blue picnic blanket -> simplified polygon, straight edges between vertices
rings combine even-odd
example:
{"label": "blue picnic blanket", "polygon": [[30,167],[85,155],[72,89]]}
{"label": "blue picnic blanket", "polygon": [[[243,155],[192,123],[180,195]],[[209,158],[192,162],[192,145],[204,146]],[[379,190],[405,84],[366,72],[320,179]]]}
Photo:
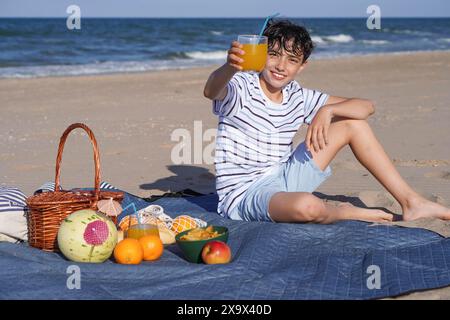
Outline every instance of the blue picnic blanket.
{"label": "blue picnic blanket", "polygon": [[[378,225],[354,221],[345,221],[328,225],[233,221],[222,218],[216,214],[217,196],[212,194],[203,196],[159,199],[153,203],[163,206],[166,213],[173,217],[184,213],[200,218],[211,224],[228,226],[230,232],[228,241],[233,253],[232,263],[222,265],[193,264],[186,261],[176,244],[167,246],[161,259],[132,266],[117,264],[110,260],[102,264],[76,264],[65,259],[61,254],[45,252],[22,244],[0,243],[0,299],[262,299],[368,299],[394,296],[409,292],[446,286],[450,284],[450,240],[428,230]],[[132,202],[137,209],[149,206],[148,202],[127,193],[122,204],[130,211]],[[79,289],[70,284],[74,266],[78,266],[80,276]]]}

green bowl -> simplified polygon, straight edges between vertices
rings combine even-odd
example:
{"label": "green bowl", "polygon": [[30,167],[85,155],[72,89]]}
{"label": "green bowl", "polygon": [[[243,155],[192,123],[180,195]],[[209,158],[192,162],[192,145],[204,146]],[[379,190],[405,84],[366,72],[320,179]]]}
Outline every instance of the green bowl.
{"label": "green bowl", "polygon": [[181,240],[181,237],[189,232],[190,230],[184,231],[176,235],[175,239],[178,246],[179,246],[185,257],[189,262],[196,263],[203,263],[201,255],[204,245],[209,242],[214,240],[218,240],[227,243],[228,239],[228,228],[221,226],[213,226],[213,231],[216,231],[220,234],[217,237],[204,240],[191,241],[187,240]]}

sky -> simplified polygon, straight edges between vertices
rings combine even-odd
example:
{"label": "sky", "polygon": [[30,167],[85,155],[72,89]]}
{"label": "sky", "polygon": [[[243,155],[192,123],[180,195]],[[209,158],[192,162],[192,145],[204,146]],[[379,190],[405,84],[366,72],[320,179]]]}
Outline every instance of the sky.
{"label": "sky", "polygon": [[67,17],[66,8],[72,4],[80,6],[82,17],[237,17],[263,17],[277,12],[286,17],[368,17],[367,8],[371,5],[378,5],[381,10],[381,17],[450,17],[450,0],[307,0],[212,0],[0,0],[0,17]]}

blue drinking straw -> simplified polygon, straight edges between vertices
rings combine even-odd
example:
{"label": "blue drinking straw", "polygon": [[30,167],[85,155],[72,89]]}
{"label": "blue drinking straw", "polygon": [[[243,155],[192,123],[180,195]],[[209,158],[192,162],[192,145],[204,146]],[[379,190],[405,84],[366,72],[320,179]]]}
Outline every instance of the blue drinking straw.
{"label": "blue drinking straw", "polygon": [[280,15],[279,13],[276,13],[267,17],[261,30],[259,35],[260,37],[262,36],[267,24],[270,19]]}
{"label": "blue drinking straw", "polygon": [[[139,225],[141,225],[141,222],[139,218],[138,211],[134,203],[133,202],[127,206],[124,208],[123,208],[122,212],[126,212],[124,211],[130,207],[132,207],[133,211],[134,216],[135,215]],[[131,224],[131,220],[130,218],[130,222]]]}

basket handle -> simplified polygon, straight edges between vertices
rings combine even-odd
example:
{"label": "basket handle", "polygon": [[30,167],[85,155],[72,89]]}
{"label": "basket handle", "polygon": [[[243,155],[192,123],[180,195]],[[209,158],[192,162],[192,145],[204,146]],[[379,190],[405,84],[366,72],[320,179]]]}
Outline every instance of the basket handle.
{"label": "basket handle", "polygon": [[80,123],[74,123],[67,128],[62,135],[60,139],[56,161],[55,187],[55,192],[59,190],[60,182],[60,166],[62,158],[63,149],[68,136],[71,131],[77,128],[81,128],[86,131],[91,141],[93,148],[94,154],[95,174],[94,189],[95,203],[98,202],[100,189],[99,190],[100,180],[100,164],[98,147],[97,142],[93,133],[89,127],[84,124]]}

